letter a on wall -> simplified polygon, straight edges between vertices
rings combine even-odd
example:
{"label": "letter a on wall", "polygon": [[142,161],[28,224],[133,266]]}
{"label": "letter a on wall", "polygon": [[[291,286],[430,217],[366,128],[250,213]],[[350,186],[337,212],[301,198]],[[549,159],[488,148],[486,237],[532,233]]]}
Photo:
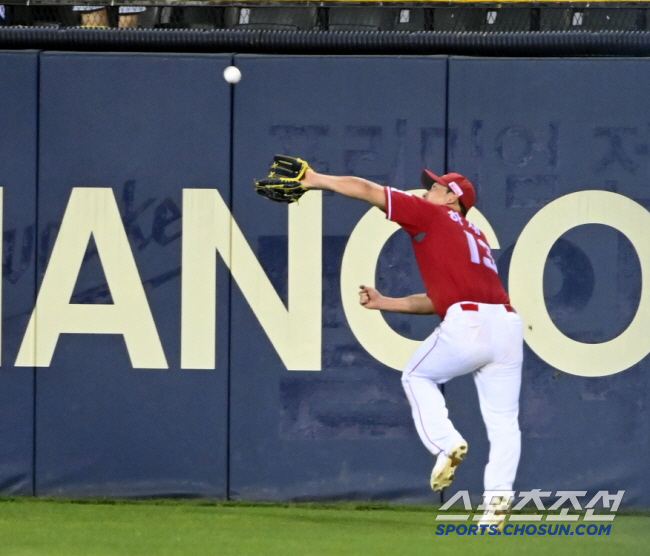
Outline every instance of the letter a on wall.
{"label": "letter a on wall", "polygon": [[[49,366],[59,337],[60,333],[95,334],[123,334],[133,368],[168,368],[160,340],[124,228],[112,188],[74,188],[72,192],[28,326],[16,360],[16,366]],[[91,235],[94,239],[113,302],[109,305],[87,304],[72,304],[70,301]]]}

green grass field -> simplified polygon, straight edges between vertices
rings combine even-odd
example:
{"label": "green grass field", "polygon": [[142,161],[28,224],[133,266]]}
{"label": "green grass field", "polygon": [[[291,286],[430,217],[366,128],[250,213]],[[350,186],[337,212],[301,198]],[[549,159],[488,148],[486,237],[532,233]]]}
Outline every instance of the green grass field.
{"label": "green grass field", "polygon": [[178,501],[107,503],[86,503],[25,499],[0,501],[0,554],[13,556],[140,555],[276,555],[389,556],[431,554],[438,556],[493,555],[498,556],[577,555],[647,555],[650,549],[650,517],[643,515],[618,515],[613,523],[609,535],[581,536],[482,536],[436,535],[435,509],[419,507],[369,506],[348,504],[330,505],[256,505]]}

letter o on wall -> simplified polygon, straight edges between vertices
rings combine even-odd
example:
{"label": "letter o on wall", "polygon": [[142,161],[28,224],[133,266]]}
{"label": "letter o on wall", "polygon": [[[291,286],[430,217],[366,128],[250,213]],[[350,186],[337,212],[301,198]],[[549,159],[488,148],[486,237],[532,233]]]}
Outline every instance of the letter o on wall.
{"label": "letter o on wall", "polygon": [[[650,351],[650,244],[647,237],[650,230],[650,213],[642,206],[627,197],[610,192],[593,190],[569,194],[550,203],[538,212],[528,223],[518,239],[511,259],[509,275],[509,290],[512,301],[524,321],[526,342],[537,355],[555,368],[574,375],[595,377],[614,374],[627,369],[642,360]],[[587,344],[570,339],[557,328],[551,319],[545,304],[543,286],[544,267],[552,246],[562,234],[571,229],[584,224],[600,224],[612,227],[624,234],[634,246],[640,261],[642,277],[641,296],[635,317],[626,330],[616,338],[599,344]]]}

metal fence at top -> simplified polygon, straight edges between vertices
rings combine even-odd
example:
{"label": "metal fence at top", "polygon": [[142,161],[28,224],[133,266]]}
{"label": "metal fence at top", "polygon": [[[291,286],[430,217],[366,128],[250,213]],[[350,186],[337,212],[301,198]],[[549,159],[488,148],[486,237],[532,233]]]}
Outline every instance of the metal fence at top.
{"label": "metal fence at top", "polygon": [[378,2],[257,2],[251,1],[227,2],[148,2],[120,3],[99,0],[90,2],[58,1],[0,0],[0,25],[11,27],[39,27],[105,29],[163,29],[279,31],[464,32],[496,33],[501,32],[537,32],[560,31],[564,32],[599,31],[629,32],[650,30],[650,2],[531,2],[527,3],[505,2]]}

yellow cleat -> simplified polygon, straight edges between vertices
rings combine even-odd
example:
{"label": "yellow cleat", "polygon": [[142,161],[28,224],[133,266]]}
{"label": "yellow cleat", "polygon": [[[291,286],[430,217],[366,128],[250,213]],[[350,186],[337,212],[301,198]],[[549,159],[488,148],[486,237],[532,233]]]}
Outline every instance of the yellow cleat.
{"label": "yellow cleat", "polygon": [[496,524],[496,532],[503,532],[512,499],[509,497],[503,496],[505,497],[496,497],[482,516],[479,522],[479,527],[490,527]]}

